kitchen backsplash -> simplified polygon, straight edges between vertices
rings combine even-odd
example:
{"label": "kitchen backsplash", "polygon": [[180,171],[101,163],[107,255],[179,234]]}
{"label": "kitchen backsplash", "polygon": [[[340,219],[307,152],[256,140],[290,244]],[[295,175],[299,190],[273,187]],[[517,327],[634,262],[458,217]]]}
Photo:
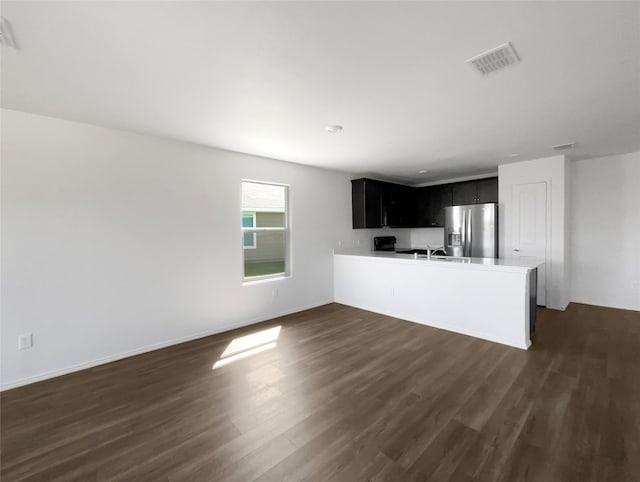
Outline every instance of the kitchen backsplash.
{"label": "kitchen backsplash", "polygon": [[442,247],[444,243],[444,228],[415,228],[410,230],[410,248],[424,248],[428,244],[431,248]]}
{"label": "kitchen backsplash", "polygon": [[443,245],[444,228],[383,228],[379,229],[361,229],[352,231],[353,235],[352,239],[346,239],[341,242],[336,241],[334,249],[347,249],[360,248],[373,249],[373,237],[380,236],[395,236],[397,240],[396,246],[400,248],[426,248],[427,243],[433,248],[442,247]]}

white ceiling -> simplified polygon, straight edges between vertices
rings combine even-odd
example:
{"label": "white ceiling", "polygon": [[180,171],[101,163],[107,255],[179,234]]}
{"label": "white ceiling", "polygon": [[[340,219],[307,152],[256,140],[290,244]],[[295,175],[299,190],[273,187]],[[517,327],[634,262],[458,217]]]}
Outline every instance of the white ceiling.
{"label": "white ceiling", "polygon": [[[163,136],[299,163],[418,183],[492,171],[498,164],[553,155],[552,145],[574,141],[578,146],[568,153],[574,159],[640,150],[640,2],[151,2],[2,2],[2,13],[11,24],[19,50],[2,48],[2,107]],[[464,63],[467,58],[511,40],[523,62],[483,78]],[[343,124],[344,132],[329,135],[324,129],[327,124]]]}

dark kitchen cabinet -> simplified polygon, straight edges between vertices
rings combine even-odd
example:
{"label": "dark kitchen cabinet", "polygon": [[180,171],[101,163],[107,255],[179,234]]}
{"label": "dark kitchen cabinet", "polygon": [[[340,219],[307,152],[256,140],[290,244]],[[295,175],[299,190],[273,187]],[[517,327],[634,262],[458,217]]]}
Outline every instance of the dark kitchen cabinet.
{"label": "dark kitchen cabinet", "polygon": [[476,204],[494,202],[498,202],[498,177],[461,182],[452,184],[452,205]]}
{"label": "dark kitchen cabinet", "polygon": [[364,178],[352,180],[352,224],[354,229],[389,227],[411,227],[415,226],[416,201],[414,192],[416,188],[369,179]]}
{"label": "dark kitchen cabinet", "polygon": [[477,203],[498,203],[498,177],[494,177],[492,178],[482,179],[476,181],[477,191]]}
{"label": "dark kitchen cabinet", "polygon": [[476,186],[474,181],[469,181],[465,182],[454,183],[452,186],[452,205],[458,205],[475,204],[477,195]]}
{"label": "dark kitchen cabinet", "polygon": [[418,209],[416,227],[444,227],[444,207],[452,205],[452,190],[450,184],[439,185],[423,187],[418,189],[417,199]]}
{"label": "dark kitchen cabinet", "polygon": [[416,227],[426,227],[430,226],[431,221],[430,214],[430,197],[431,193],[429,187],[422,187],[417,189],[416,200],[417,206]]}
{"label": "dark kitchen cabinet", "polygon": [[416,223],[416,207],[415,188],[391,183],[383,183],[382,188],[382,216],[383,226],[396,227],[413,227]]}
{"label": "dark kitchen cabinet", "polygon": [[435,227],[444,227],[444,208],[452,205],[452,188],[450,184],[442,184],[444,185],[433,186],[430,196],[430,218],[431,222],[430,226]]}
{"label": "dark kitchen cabinet", "polygon": [[444,227],[444,208],[448,206],[494,202],[498,202],[498,177],[417,188],[364,178],[352,180],[352,212],[354,229],[390,227]]}
{"label": "dark kitchen cabinet", "polygon": [[354,229],[369,228],[378,228],[382,226],[381,183],[377,181],[363,178],[361,179],[352,180],[352,224]]}

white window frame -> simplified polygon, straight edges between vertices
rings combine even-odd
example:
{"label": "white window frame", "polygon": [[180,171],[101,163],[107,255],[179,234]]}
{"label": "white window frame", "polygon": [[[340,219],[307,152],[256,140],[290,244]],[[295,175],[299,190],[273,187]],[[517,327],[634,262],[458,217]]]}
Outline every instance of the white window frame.
{"label": "white window frame", "polygon": [[[252,232],[252,237],[253,241],[251,245],[246,245],[244,241],[245,241],[245,234],[250,234],[245,232],[244,231],[245,227],[243,225],[243,249],[256,249],[257,245],[257,239],[256,232]],[[243,217],[247,215],[252,215],[253,224],[252,222],[252,228],[256,227],[256,211],[250,211],[242,210],[242,215]]]}
{"label": "white window frame", "polygon": [[[251,231],[256,239],[257,232],[280,231],[284,232],[285,248],[284,252],[285,256],[284,263],[284,273],[278,273],[259,276],[244,277],[244,249],[242,250],[243,256],[242,260],[243,272],[242,279],[244,284],[249,284],[266,280],[271,280],[280,279],[291,276],[291,256],[289,215],[290,207],[290,186],[286,184],[271,182],[246,179],[242,179],[240,185],[240,196],[242,201],[242,184],[246,183],[261,184],[273,186],[283,187],[285,191],[284,222],[284,227],[255,227],[257,215],[254,219],[254,228],[249,228],[241,227],[242,246],[244,247],[244,234]],[[254,212],[267,212],[271,209],[266,209],[255,206],[244,209],[241,208],[241,213]],[[273,210],[273,212],[281,212],[278,210]],[[255,241],[253,245],[258,245]]]}

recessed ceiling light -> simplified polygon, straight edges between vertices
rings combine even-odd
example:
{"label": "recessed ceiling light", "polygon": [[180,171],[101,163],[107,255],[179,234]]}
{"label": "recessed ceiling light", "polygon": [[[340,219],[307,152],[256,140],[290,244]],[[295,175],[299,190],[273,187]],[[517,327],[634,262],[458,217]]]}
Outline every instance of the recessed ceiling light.
{"label": "recessed ceiling light", "polygon": [[518,153],[513,153],[512,152],[511,157],[518,157],[521,155]]}
{"label": "recessed ceiling light", "polygon": [[337,133],[342,131],[343,130],[343,126],[339,125],[330,125],[325,127],[325,130],[330,133]]}
{"label": "recessed ceiling light", "polygon": [[427,170],[421,170],[417,172],[420,174],[424,174],[428,172]]}

